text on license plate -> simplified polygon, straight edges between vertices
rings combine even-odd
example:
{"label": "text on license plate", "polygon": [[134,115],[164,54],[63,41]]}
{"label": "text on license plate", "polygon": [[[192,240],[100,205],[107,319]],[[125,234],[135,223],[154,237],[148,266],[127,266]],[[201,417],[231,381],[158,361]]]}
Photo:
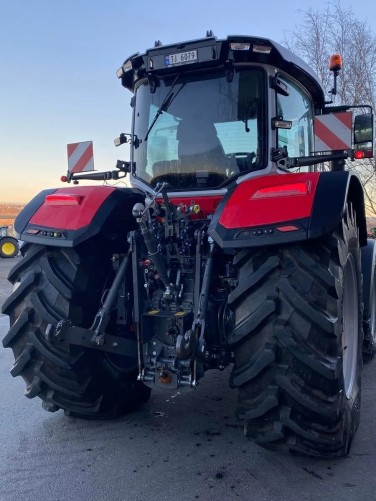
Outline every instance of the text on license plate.
{"label": "text on license plate", "polygon": [[168,55],[165,56],[165,66],[169,66],[192,63],[197,61],[197,50],[192,50],[190,51],[184,52]]}

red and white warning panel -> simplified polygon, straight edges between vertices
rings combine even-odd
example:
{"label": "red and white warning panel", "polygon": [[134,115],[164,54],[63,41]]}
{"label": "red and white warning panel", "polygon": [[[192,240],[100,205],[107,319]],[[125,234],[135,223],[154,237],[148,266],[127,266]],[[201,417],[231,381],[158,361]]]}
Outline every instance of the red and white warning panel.
{"label": "red and white warning panel", "polygon": [[68,144],[67,143],[68,162],[68,172],[72,174],[77,172],[90,171],[94,170],[93,142],[90,141]]}
{"label": "red and white warning panel", "polygon": [[317,152],[339,150],[347,150],[352,148],[352,112],[341,112],[332,114],[316,116],[314,122],[315,144],[315,151]]}

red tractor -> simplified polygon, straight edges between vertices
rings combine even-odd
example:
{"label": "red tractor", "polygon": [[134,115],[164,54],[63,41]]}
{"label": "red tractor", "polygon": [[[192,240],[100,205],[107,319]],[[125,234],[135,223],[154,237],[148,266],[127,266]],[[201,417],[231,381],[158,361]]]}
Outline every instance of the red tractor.
{"label": "red tractor", "polygon": [[[133,94],[131,101],[133,120],[131,134],[121,134],[115,144],[130,143],[130,161],[118,161],[116,171],[69,173],[65,179],[75,185],[41,192],[22,211],[14,224],[19,238],[23,240],[22,258],[8,275],[15,288],[3,307],[11,326],[2,343],[13,350],[15,362],[10,374],[24,377],[27,398],[40,397],[47,411],[62,409],[67,415],[85,418],[113,418],[147,401],[153,387],[192,389],[209,369],[220,370],[232,364],[230,386],[238,390],[237,417],[244,421],[245,433],[263,447],[321,457],[346,456],[359,423],[362,358],[371,358],[375,350],[375,241],[368,240],[362,186],[356,174],[345,169],[345,161],[373,157],[373,116],[371,107],[336,106],[327,101],[317,77],[308,65],[279,44],[264,38],[234,35],[219,41],[209,31],[205,38],[164,46],[158,41],[151,50],[129,57],[117,72],[123,86]],[[116,180],[129,175],[132,187],[100,186],[76,186],[81,179]],[[332,62],[334,96],[340,64],[337,56]]]}

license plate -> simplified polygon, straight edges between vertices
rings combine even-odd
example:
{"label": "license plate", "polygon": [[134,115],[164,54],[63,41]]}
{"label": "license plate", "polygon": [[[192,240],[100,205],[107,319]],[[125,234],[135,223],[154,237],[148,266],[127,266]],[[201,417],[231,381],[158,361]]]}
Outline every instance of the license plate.
{"label": "license plate", "polygon": [[170,66],[186,64],[197,62],[198,59],[197,54],[197,50],[190,50],[192,51],[183,52],[169,55],[165,56],[165,64],[166,66]]}

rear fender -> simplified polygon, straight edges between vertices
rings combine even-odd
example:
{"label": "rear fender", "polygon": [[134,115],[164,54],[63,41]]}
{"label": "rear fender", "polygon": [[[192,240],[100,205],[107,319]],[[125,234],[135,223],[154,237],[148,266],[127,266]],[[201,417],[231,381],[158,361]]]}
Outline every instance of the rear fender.
{"label": "rear fender", "polygon": [[356,213],[359,230],[360,245],[367,245],[367,234],[363,190],[358,177],[350,171],[339,172],[279,174],[258,177],[242,182],[229,191],[218,206],[209,228],[209,234],[222,249],[253,247],[268,245],[275,245],[321,237],[335,229],[340,223],[344,215],[347,203],[351,202]]}
{"label": "rear fender", "polygon": [[110,223],[124,223],[130,230],[137,227],[131,213],[133,205],[144,200],[143,192],[130,188],[117,188],[109,186],[83,186],[77,187],[45,190],[40,193],[28,204],[24,208],[15,220],[14,228],[18,238],[26,242],[63,247],[73,247],[101,232]]}

